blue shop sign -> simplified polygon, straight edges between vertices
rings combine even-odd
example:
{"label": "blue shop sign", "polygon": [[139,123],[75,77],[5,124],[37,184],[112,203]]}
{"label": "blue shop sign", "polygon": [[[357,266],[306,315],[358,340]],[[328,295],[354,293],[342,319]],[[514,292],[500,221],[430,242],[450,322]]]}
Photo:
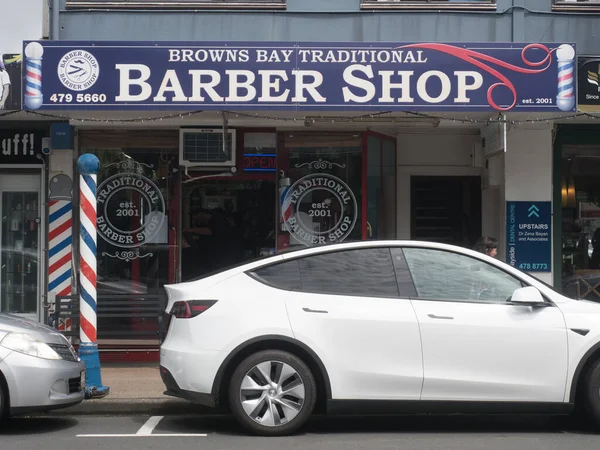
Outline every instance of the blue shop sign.
{"label": "blue shop sign", "polygon": [[506,226],[507,236],[506,240],[507,246],[506,260],[511,266],[527,272],[551,272],[552,244],[551,236],[552,214],[551,202],[508,201],[506,205],[506,212],[507,222]]}
{"label": "blue shop sign", "polygon": [[24,105],[27,110],[129,110],[152,109],[191,110],[241,110],[332,111],[340,110],[387,111],[498,111],[551,112],[576,111],[576,52],[574,43],[404,43],[202,42],[128,42],[26,41],[24,45]]}

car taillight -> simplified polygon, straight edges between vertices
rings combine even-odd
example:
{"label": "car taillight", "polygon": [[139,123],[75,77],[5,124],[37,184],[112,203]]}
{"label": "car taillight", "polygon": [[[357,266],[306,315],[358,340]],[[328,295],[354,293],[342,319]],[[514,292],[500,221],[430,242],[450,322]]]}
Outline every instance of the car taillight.
{"label": "car taillight", "polygon": [[216,300],[192,300],[190,301],[179,301],[175,302],[170,312],[170,315],[180,319],[187,319],[195,317],[207,310],[217,302]]}

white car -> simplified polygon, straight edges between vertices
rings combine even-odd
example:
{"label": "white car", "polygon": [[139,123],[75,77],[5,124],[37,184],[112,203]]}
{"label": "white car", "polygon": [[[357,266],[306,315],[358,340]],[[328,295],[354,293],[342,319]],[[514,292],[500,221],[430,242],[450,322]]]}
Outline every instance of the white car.
{"label": "white car", "polygon": [[600,304],[564,297],[544,283],[500,261],[468,249],[435,243],[408,241],[367,241],[309,248],[262,259],[195,281],[167,286],[170,326],[160,354],[161,373],[167,394],[212,407],[227,406],[244,428],[258,435],[287,435],[299,429],[313,412],[336,413],[395,413],[418,412],[465,413],[535,413],[568,414],[579,406],[600,425]]}

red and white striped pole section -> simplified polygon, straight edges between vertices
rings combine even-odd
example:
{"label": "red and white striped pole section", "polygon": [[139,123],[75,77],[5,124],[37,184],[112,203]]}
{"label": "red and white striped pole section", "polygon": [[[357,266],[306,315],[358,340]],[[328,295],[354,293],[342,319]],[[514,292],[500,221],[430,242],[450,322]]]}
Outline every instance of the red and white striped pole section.
{"label": "red and white striped pole section", "polygon": [[100,162],[94,154],[82,154],[77,161],[77,168],[79,176],[80,209],[79,213],[80,229],[79,250],[80,256],[79,279],[80,335],[79,353],[86,366],[86,398],[97,398],[107,396],[109,388],[102,385],[100,365],[97,343],[97,259],[96,186]]}

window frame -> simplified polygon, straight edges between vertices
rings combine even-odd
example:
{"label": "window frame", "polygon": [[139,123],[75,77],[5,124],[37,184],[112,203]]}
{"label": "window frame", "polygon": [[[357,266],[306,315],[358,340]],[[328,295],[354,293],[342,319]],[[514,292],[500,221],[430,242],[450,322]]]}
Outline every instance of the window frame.
{"label": "window frame", "polygon": [[484,0],[452,2],[445,0],[361,0],[360,6],[361,10],[379,10],[418,9],[433,9],[437,10],[441,9],[450,10],[497,10],[496,0]]}
{"label": "window frame", "polygon": [[104,9],[108,8],[118,10],[129,10],[134,9],[138,10],[151,9],[176,9],[185,10],[194,9],[217,10],[283,10],[287,9],[287,0],[258,0],[254,1],[242,0],[238,2],[234,2],[223,0],[213,0],[215,1],[201,0],[129,0],[125,1],[113,0],[66,0],[66,9],[85,9],[89,10],[98,9]]}
{"label": "window frame", "polygon": [[552,0],[552,11],[568,11],[595,12],[600,11],[600,3],[596,2],[585,1],[581,2],[578,1],[574,2],[570,2],[562,0]]}
{"label": "window frame", "polygon": [[[276,262],[251,269],[244,272],[247,275],[259,282],[270,287],[287,292],[296,292],[304,294],[335,296],[360,297],[363,298],[367,297],[387,299],[400,299],[410,299],[401,295],[400,288],[391,252],[392,247],[388,246],[374,246],[358,247],[347,249],[341,249],[330,251],[310,254],[303,256],[287,258]],[[338,253],[368,250],[374,249],[381,250],[387,250],[389,255],[392,272],[396,287],[397,294],[394,296],[377,295],[371,294],[369,296],[349,293],[337,293],[321,292],[305,291],[302,285],[302,281],[299,261],[301,260],[319,256],[332,255]],[[255,272],[264,268],[270,267],[275,265],[284,264],[291,262],[296,262],[300,279],[300,290],[290,289],[285,289],[274,285],[268,282]]]}
{"label": "window frame", "polygon": [[[415,246],[400,246],[391,248],[401,248],[403,253],[405,249],[428,250],[453,254],[468,258],[490,266],[503,273],[515,279],[521,284],[521,288],[532,286],[522,278],[518,277],[499,266],[491,263],[480,258],[454,251],[445,249]],[[415,297],[411,297],[410,300],[421,301],[452,302],[453,303],[484,304],[497,305],[518,306],[518,304],[513,303],[509,300],[501,301],[500,300],[488,301],[465,299],[422,298],[420,297],[414,281],[414,276],[407,262],[407,268],[410,274],[417,296]],[[540,291],[545,303],[549,306],[556,306],[544,293]]]}

